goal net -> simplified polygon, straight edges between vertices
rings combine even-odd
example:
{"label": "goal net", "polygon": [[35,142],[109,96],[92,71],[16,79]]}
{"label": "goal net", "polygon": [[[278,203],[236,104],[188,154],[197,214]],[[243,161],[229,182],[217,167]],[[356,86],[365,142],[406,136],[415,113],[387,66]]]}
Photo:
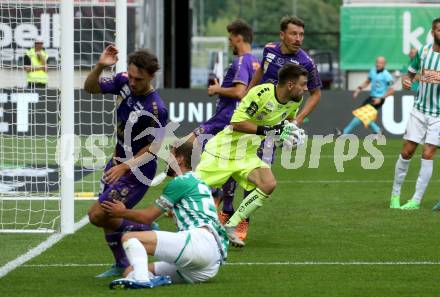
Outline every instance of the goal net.
{"label": "goal net", "polygon": [[[61,206],[61,194],[60,152],[61,124],[64,120],[61,116],[61,86],[65,83],[60,76],[63,56],[60,50],[61,28],[63,21],[60,16],[60,0],[47,0],[43,1],[25,0],[8,1],[0,0],[0,232],[51,232],[60,230]],[[87,75],[96,62],[105,46],[115,41],[115,1],[80,0],[74,3],[74,94],[75,98],[74,111],[74,152],[75,208],[78,214],[84,215],[90,202],[84,202],[80,199],[96,197],[99,191],[99,182],[107,158],[112,154],[114,125],[114,100],[112,96],[90,95],[81,89]],[[35,39],[42,42],[47,56],[47,85],[28,85],[28,76],[27,72],[29,61],[26,57],[26,51],[34,46]]]}

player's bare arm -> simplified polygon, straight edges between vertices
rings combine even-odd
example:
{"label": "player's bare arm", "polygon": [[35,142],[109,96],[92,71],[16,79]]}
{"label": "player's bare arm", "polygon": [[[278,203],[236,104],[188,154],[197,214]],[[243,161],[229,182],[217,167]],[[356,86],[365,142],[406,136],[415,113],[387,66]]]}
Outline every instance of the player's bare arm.
{"label": "player's bare arm", "polygon": [[96,94],[101,93],[101,89],[99,85],[99,78],[102,72],[105,68],[116,64],[118,60],[117,56],[118,52],[117,48],[113,45],[108,45],[101,55],[97,63],[87,77],[84,84],[84,89],[88,92],[92,94]]}
{"label": "player's bare arm", "polygon": [[214,84],[209,86],[208,89],[208,94],[209,96],[218,95],[226,97],[235,99],[239,99],[243,98],[246,93],[247,89],[246,85],[240,83],[236,83],[233,87],[226,88],[222,87],[221,86],[217,80],[216,78]]}
{"label": "player's bare arm", "polygon": [[413,82],[416,76],[416,73],[408,72],[408,74],[402,77],[402,87],[407,90],[410,90]]}
{"label": "player's bare arm", "polygon": [[100,205],[107,214],[112,217],[123,218],[128,220],[146,224],[150,224],[160,216],[163,212],[163,210],[157,206],[153,204],[144,209],[127,209],[123,202],[116,200],[111,201],[105,201]]}
{"label": "player's bare arm", "polygon": [[255,71],[254,76],[253,76],[251,81],[247,87],[246,93],[252,88],[258,84],[261,80],[263,76],[263,69],[260,67]]}
{"label": "player's bare arm", "polygon": [[295,120],[295,121],[297,125],[301,125],[306,117],[315,109],[319,102],[321,97],[321,92],[320,88],[317,88],[311,91],[310,92],[310,96],[307,100],[304,106],[299,112]]}
{"label": "player's bare arm", "polygon": [[256,134],[258,126],[250,121],[243,121],[241,122],[232,122],[231,124],[233,128],[234,131],[250,134]]}
{"label": "player's bare arm", "polygon": [[155,154],[152,152],[153,146],[150,144],[144,147],[136,154],[130,159],[120,164],[114,166],[104,173],[104,181],[109,184],[114,183],[125,174],[129,171],[131,167],[138,167],[152,160]]}

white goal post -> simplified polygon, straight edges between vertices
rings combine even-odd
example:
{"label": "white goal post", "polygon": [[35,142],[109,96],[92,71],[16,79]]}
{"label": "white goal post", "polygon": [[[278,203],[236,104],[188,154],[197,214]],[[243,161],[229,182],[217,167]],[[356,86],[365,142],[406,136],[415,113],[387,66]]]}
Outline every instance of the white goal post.
{"label": "white goal post", "polygon": [[[114,98],[110,96],[91,96],[82,90],[83,82],[104,48],[111,43],[115,43],[119,50],[119,61],[116,68],[120,71],[126,69],[127,35],[127,8],[138,0],[77,0],[73,1],[55,0],[0,0],[0,233],[47,233],[58,232],[69,234],[74,232],[75,210],[81,202],[77,197],[96,198],[103,167],[112,152],[114,127]],[[48,82],[45,86],[29,87],[26,80],[25,54],[28,49],[32,48],[36,39],[43,41],[47,59]],[[86,207],[80,206],[83,214]]]}

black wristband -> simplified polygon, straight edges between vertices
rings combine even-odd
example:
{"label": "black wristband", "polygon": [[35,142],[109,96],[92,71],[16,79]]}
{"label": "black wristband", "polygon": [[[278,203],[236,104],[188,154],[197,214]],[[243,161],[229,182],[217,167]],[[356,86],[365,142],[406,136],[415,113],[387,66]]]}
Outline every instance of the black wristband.
{"label": "black wristband", "polygon": [[257,126],[256,136],[257,135],[263,135],[265,136],[271,132],[275,135],[281,135],[283,129],[283,125],[279,124],[281,125],[276,125],[272,127],[266,126]]}

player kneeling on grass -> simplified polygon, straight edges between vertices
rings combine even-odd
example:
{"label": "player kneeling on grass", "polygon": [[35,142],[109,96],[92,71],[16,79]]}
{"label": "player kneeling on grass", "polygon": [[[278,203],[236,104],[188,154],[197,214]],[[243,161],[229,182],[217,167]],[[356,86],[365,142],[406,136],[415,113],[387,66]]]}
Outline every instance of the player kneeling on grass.
{"label": "player kneeling on grass", "polygon": [[293,147],[303,142],[305,138],[304,132],[294,124],[284,120],[287,119],[293,120],[302,101],[302,95],[307,89],[307,70],[301,66],[289,63],[284,65],[278,72],[278,81],[277,86],[269,83],[259,85],[251,89],[242,100],[232,116],[231,124],[207,142],[196,172],[210,187],[218,187],[222,185],[231,177],[246,190],[251,191],[249,195],[243,200],[238,209],[225,225],[226,230],[230,241],[233,245],[241,247],[245,244],[235,233],[236,226],[262,205],[274,190],[276,185],[276,180],[269,166],[257,156],[257,151],[262,140],[269,136],[276,138]]}
{"label": "player kneeling on grass", "polygon": [[[125,233],[122,238],[122,243],[133,271],[129,272],[126,278],[114,280],[110,284],[110,288],[147,288],[174,283],[195,283],[205,281],[215,276],[227,255],[228,240],[225,230],[219,222],[213,198],[209,187],[201,180],[195,176],[191,170],[192,145],[188,141],[179,146],[175,144],[171,151],[167,175],[176,177],[166,185],[161,196],[151,205],[145,209],[139,210],[126,209],[122,202],[115,200],[113,202],[105,201],[102,205],[108,215],[123,218],[146,224],[151,223],[166,211],[171,210],[179,232],[154,231],[132,232]],[[147,254],[155,257],[160,261],[148,264]]]}

